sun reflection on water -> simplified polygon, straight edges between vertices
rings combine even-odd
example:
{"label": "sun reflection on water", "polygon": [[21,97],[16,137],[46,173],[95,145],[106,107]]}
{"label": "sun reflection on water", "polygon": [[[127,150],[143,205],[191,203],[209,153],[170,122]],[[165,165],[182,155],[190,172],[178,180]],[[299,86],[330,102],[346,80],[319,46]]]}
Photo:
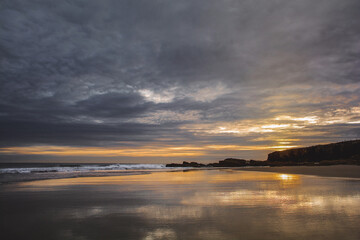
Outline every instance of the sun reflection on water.
{"label": "sun reflection on water", "polygon": [[[300,239],[292,236],[301,236],[303,240],[327,232],[330,237],[336,233],[331,231],[341,225],[346,234],[356,229],[360,213],[360,189],[355,181],[291,174],[264,172],[255,172],[236,169],[224,169],[220,170],[205,170],[166,172],[155,172],[150,174],[103,177],[90,177],[67,179],[57,179],[18,183],[11,188],[26,192],[26,196],[34,195],[37,202],[39,196],[47,196],[46,191],[51,191],[48,197],[51,204],[57,203],[53,197],[57,197],[69,204],[59,205],[53,217],[59,219],[63,222],[83,223],[90,222],[92,227],[102,218],[108,225],[111,219],[115,226],[126,226],[133,223],[133,228],[123,227],[122,231],[133,231],[137,234],[141,231],[141,239],[237,239],[242,234],[249,234],[245,239],[260,239],[267,234],[281,232],[286,237],[278,239]],[[326,239],[339,239],[337,235]]]}
{"label": "sun reflection on water", "polygon": [[280,179],[285,180],[289,180],[293,179],[293,176],[292,175],[284,174],[280,174],[279,177]]}
{"label": "sun reflection on water", "polygon": [[[331,209],[345,211],[349,216],[360,210],[360,195],[341,195],[330,192],[326,192],[326,188],[332,189],[330,184],[320,186],[310,183],[309,178],[317,180],[322,178],[302,176],[303,175],[262,172],[256,172],[226,169],[226,170],[199,171],[157,172],[150,174],[123,176],[99,177],[88,177],[73,179],[56,179],[19,183],[19,190],[38,191],[47,191],[62,188],[70,188],[83,185],[98,186],[107,186],[119,192],[138,192],[152,190],[151,195],[147,195],[148,198],[160,199],[166,201],[170,199],[174,202],[180,204],[175,207],[169,208],[155,204],[138,207],[136,212],[141,213],[149,218],[160,219],[196,218],[202,215],[202,207],[218,206],[267,207],[276,207],[288,212],[301,210],[311,213],[325,212]],[[307,183],[303,184],[303,179],[308,179]]]}

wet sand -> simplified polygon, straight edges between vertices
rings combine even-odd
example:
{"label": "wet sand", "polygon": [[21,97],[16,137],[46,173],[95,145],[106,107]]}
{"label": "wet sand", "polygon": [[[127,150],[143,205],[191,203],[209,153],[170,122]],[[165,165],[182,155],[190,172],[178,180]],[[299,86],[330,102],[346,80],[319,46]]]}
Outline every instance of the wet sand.
{"label": "wet sand", "polygon": [[[189,239],[224,240],[245,239],[280,240],[284,239],[351,240],[359,240],[360,232],[358,225],[360,218],[360,181],[354,178],[350,179],[321,177],[281,173],[246,171],[236,169],[215,169],[207,170],[155,172],[150,174],[119,176],[68,178],[43,180],[0,185],[0,227],[2,237],[7,240],[16,239],[79,239],[83,240],[102,239],[134,239],[149,240],[162,239],[173,240]],[[287,167],[282,170],[292,169]]]}
{"label": "wet sand", "polygon": [[354,165],[335,165],[331,166],[294,166],[272,167],[264,167],[242,168],[238,170],[251,171],[272,172],[292,174],[298,174],[311,175],[327,177],[333,177],[356,178],[360,178],[360,166]]}

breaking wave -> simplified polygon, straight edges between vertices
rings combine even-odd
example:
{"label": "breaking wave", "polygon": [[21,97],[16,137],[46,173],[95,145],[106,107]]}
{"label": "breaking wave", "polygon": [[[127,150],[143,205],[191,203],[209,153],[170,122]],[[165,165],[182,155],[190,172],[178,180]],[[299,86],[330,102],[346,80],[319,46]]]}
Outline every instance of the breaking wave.
{"label": "breaking wave", "polygon": [[127,170],[142,170],[161,169],[165,169],[165,164],[110,164],[108,165],[89,165],[69,166],[65,166],[43,167],[32,167],[10,168],[4,168],[0,169],[0,173],[7,174],[15,174],[36,173],[62,172],[68,173],[75,172],[80,172],[103,171]]}

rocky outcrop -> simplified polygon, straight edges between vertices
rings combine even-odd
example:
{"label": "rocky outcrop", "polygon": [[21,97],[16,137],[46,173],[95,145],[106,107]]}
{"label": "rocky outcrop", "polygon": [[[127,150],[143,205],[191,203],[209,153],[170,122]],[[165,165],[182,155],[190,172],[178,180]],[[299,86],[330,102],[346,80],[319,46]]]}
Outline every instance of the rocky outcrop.
{"label": "rocky outcrop", "polygon": [[182,161],[184,162],[181,164],[172,163],[170,164],[166,164],[166,167],[204,167],[207,165],[195,162],[190,162],[190,163],[186,161]]}
{"label": "rocky outcrop", "polygon": [[246,166],[246,160],[242,159],[228,158],[226,159],[225,159],[221,161],[219,161],[218,166],[221,167],[241,167]]}
{"label": "rocky outcrop", "polygon": [[252,166],[264,166],[265,162],[266,161],[260,161],[250,160],[250,162],[244,159],[228,158],[227,159],[221,160],[217,163],[213,163],[207,164],[207,165],[195,162],[190,162],[190,163],[185,161],[181,164],[173,163],[170,164],[166,164],[166,167],[243,167],[252,164]]}
{"label": "rocky outcrop", "polygon": [[250,166],[268,166],[268,162],[266,161],[260,161],[254,160],[250,160],[247,165]]}
{"label": "rocky outcrop", "polygon": [[345,164],[360,165],[360,140],[349,141],[329,144],[325,145],[320,145],[302,148],[296,148],[283,151],[278,151],[268,154],[268,158],[267,161],[245,160],[243,159],[229,158],[221,160],[217,163],[203,164],[195,162],[187,162],[185,161],[181,164],[173,163],[165,165],[168,167],[233,167],[256,166],[268,166],[272,167],[277,166],[315,166],[319,165],[321,166],[330,165]]}
{"label": "rocky outcrop", "polygon": [[293,164],[295,165],[303,163],[323,163],[320,165],[326,165],[331,164],[331,161],[338,162],[338,164],[350,163],[351,164],[356,163],[360,163],[360,140],[352,140],[354,141],[349,141],[308,147],[291,149],[283,151],[278,151],[268,154],[268,159],[269,165],[279,164],[280,165],[286,165]]}

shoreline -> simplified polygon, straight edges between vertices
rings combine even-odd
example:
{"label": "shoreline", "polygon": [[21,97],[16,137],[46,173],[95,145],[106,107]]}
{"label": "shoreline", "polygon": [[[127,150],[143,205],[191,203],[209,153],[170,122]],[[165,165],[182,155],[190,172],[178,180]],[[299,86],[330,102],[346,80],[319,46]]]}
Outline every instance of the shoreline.
{"label": "shoreline", "polygon": [[98,177],[135,175],[150,174],[156,172],[160,172],[164,171],[169,172],[195,171],[218,170],[223,170],[227,169],[235,171],[246,171],[267,172],[287,174],[295,174],[315,176],[326,177],[345,178],[360,179],[360,165],[332,165],[330,166],[299,166],[259,167],[224,167],[184,168],[174,168],[162,169],[162,171],[147,171],[146,170],[140,171],[134,171],[104,172],[81,174],[68,174],[64,175],[60,174],[51,175],[45,174],[43,175],[39,174],[33,175],[23,176],[23,178],[18,178],[15,176],[9,176],[6,178],[0,178],[0,185],[7,184],[23,182],[35,181],[53,179],[79,178],[84,177]]}
{"label": "shoreline", "polygon": [[[41,239],[44,234],[50,239],[120,239],[208,239],[212,238],[230,240],[243,236],[248,239],[263,239],[262,236],[273,234],[272,239],[299,239],[293,236],[300,236],[300,239],[310,239],[316,236],[323,236],[322,240],[338,240],[345,236],[355,240],[359,231],[357,219],[359,215],[359,179],[351,179],[282,174],[246,171],[255,168],[227,168],[193,168],[163,171],[155,171],[150,174],[126,176],[84,177],[65,179],[55,179],[5,185],[0,185],[1,196],[0,201],[2,208],[1,221],[7,224],[3,235],[13,239]],[[260,171],[279,170],[266,167],[257,169]],[[321,172],[328,168],[317,167]],[[280,168],[289,173],[289,168]],[[298,226],[312,226],[303,229]]]}
{"label": "shoreline", "polygon": [[330,166],[290,166],[268,167],[250,167],[236,168],[236,170],[248,171],[271,172],[281,173],[288,174],[294,174],[309,175],[325,177],[330,177],[353,178],[360,178],[360,165],[332,165]]}

